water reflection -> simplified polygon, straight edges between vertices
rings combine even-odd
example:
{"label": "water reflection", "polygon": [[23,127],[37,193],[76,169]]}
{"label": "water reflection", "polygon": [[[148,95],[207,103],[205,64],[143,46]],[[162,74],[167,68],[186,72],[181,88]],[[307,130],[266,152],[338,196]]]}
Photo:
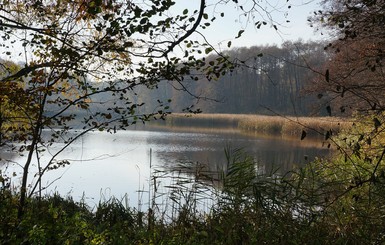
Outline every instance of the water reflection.
{"label": "water reflection", "polygon": [[[330,150],[316,146],[321,146],[320,142],[315,143],[285,140],[278,138],[266,138],[242,134],[233,130],[223,131],[180,131],[162,130],[150,128],[145,130],[120,131],[115,134],[99,132],[92,132],[81,138],[59,155],[60,160],[68,160],[71,164],[67,167],[48,172],[43,178],[42,185],[47,187],[44,192],[48,194],[56,191],[63,195],[70,194],[76,200],[86,197],[86,201],[90,204],[96,204],[101,199],[108,199],[112,196],[120,198],[127,194],[132,206],[145,202],[145,196],[148,189],[150,176],[150,163],[154,168],[163,169],[171,169],[181,163],[205,164],[209,170],[222,169],[226,162],[224,151],[225,147],[242,148],[253,156],[261,169],[266,172],[277,169],[282,173],[287,171],[298,165],[302,165],[318,156],[326,156]],[[12,182],[15,186],[21,181],[21,167],[15,164],[8,164],[7,171],[16,173],[16,177],[12,177]],[[47,149],[41,160],[42,163],[47,162],[63,145],[57,144]],[[36,180],[36,159],[34,164],[35,172],[31,171],[30,178]],[[26,159],[22,157],[14,157],[13,161],[21,163]],[[150,157],[150,148],[152,152]]]}
{"label": "water reflection", "polygon": [[291,140],[275,137],[265,137],[241,134],[235,131],[223,131],[219,132],[193,133],[168,133],[166,142],[163,137],[153,137],[150,141],[155,150],[156,157],[162,166],[170,167],[175,166],[175,163],[196,162],[207,164],[211,169],[215,169],[226,164],[225,149],[229,147],[234,149],[239,148],[253,156],[261,169],[265,169],[266,171],[277,170],[281,173],[285,173],[297,166],[302,166],[316,157],[325,156],[331,153],[329,149],[323,147],[320,141],[301,141],[297,139]]}

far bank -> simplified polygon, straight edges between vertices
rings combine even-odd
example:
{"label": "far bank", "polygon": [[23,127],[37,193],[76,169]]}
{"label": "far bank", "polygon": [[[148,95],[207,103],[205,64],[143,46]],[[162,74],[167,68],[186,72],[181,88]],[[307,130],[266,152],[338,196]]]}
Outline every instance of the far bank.
{"label": "far bank", "polygon": [[218,128],[216,129],[231,128],[254,133],[287,137],[297,137],[301,138],[306,137],[322,138],[337,134],[343,129],[350,127],[353,123],[351,119],[335,117],[303,117],[281,116],[269,116],[263,115],[241,114],[190,114],[176,113],[167,116],[165,122],[159,122],[156,124],[164,125],[170,127],[183,127],[206,128]]}

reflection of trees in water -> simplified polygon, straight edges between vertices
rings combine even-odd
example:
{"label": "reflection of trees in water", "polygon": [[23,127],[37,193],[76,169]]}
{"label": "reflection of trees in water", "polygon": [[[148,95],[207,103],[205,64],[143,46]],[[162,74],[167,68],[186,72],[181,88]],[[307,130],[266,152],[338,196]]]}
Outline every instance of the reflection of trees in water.
{"label": "reflection of trees in water", "polygon": [[303,166],[307,163],[315,159],[315,157],[326,156],[330,151],[326,149],[309,148],[283,147],[281,149],[259,150],[255,151],[252,155],[256,156],[256,161],[260,170],[266,173],[275,172],[282,174],[286,173],[294,168]]}
{"label": "reflection of trees in water", "polygon": [[[234,169],[234,165],[233,158],[229,158],[231,165],[228,165],[228,160],[225,153],[226,145],[222,148],[219,146],[214,147],[209,143],[202,140],[201,142],[195,142],[200,150],[166,151],[154,152],[154,157],[160,165],[152,169],[154,175],[152,179],[157,186],[157,195],[162,197],[165,195],[171,198],[175,204],[185,208],[204,210],[207,204],[215,202],[218,197],[218,191],[220,192],[225,188],[225,184],[229,182]],[[232,147],[226,149],[229,151],[241,152],[238,160],[241,166],[245,165],[249,161],[247,156],[241,154],[248,154],[254,159],[257,180],[265,174],[283,175],[297,166],[302,166],[311,161],[317,156],[326,156],[331,150],[307,147],[302,147],[292,142],[276,139],[267,141],[261,140],[251,140],[242,143],[249,145],[241,151],[238,151]]]}
{"label": "reflection of trees in water", "polygon": [[[254,159],[257,165],[258,170],[264,173],[268,173],[274,171],[277,173],[283,174],[291,170],[296,167],[300,167],[313,160],[317,157],[326,156],[330,153],[330,150],[326,149],[306,147],[306,148],[296,145],[292,145],[288,142],[281,140],[276,140],[276,142],[272,141],[250,141],[248,147],[244,147],[245,154],[250,154]],[[199,151],[181,151],[159,152],[155,153],[160,162],[164,168],[171,170],[180,165],[187,166],[201,165],[206,166],[206,171],[221,171],[226,167],[227,161],[225,155],[225,145],[222,150],[220,147],[215,148],[211,147],[212,150],[203,150],[206,149],[210,149],[210,146],[204,141]]]}

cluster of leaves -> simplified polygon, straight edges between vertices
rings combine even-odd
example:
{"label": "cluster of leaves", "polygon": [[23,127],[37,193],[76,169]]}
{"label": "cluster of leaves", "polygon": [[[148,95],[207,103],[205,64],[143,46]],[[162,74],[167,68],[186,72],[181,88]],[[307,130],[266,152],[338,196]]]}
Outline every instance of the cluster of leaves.
{"label": "cluster of leaves", "polygon": [[[9,82],[2,82],[0,85],[0,126],[1,130],[0,137],[0,146],[4,147],[11,139],[16,138],[20,140],[25,141],[28,137],[28,135],[22,132],[28,132],[30,128],[29,126],[30,124],[29,119],[23,116],[23,112],[28,111],[32,116],[36,111],[36,106],[32,103],[32,98],[24,91],[23,86],[25,84],[20,84]],[[11,74],[19,70],[21,68],[19,66],[11,62],[3,62],[0,67],[0,77],[8,76],[6,74]]]}
{"label": "cluster of leaves", "polygon": [[379,1],[364,1],[360,0],[348,1],[339,1],[329,0],[323,2],[323,10],[315,13],[312,19],[314,23],[327,30],[338,39],[332,41],[325,49],[329,50],[330,58],[326,66],[326,71],[314,86],[320,92],[319,97],[325,96],[335,113],[342,112],[352,112],[359,111],[363,112],[370,111],[383,111],[385,107],[383,97],[384,89],[384,52],[385,48],[384,35],[384,21],[385,2],[381,0]]}

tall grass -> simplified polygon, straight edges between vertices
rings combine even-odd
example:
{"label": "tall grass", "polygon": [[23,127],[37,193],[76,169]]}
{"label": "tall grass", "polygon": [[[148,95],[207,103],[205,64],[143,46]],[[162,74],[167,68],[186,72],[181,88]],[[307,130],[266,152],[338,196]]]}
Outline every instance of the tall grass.
{"label": "tall grass", "polygon": [[293,136],[300,137],[304,130],[308,136],[323,136],[325,132],[331,130],[336,133],[337,133],[351,125],[351,123],[346,119],[331,117],[291,117],[269,116],[250,116],[252,115],[241,118],[243,119],[239,121],[238,127],[245,130],[259,132],[257,133],[272,134],[277,134],[285,136]]}
{"label": "tall grass", "polygon": [[304,130],[309,137],[324,137],[326,132],[338,133],[342,130],[349,127],[353,124],[349,119],[333,117],[293,117],[271,116],[257,115],[235,114],[200,114],[187,116],[183,114],[172,114],[167,117],[166,122],[166,126],[177,127],[191,127],[226,128],[233,128],[245,131],[259,134],[274,135],[297,137],[302,137]]}

